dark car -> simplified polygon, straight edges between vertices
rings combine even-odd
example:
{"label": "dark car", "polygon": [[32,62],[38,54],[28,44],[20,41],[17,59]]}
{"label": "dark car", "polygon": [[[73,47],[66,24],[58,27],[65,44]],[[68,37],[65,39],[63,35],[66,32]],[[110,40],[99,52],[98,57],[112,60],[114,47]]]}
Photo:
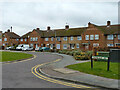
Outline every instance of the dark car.
{"label": "dark car", "polygon": [[38,47],[34,49],[36,50],[34,51],[42,51],[40,52],[50,50],[50,48],[46,47]]}

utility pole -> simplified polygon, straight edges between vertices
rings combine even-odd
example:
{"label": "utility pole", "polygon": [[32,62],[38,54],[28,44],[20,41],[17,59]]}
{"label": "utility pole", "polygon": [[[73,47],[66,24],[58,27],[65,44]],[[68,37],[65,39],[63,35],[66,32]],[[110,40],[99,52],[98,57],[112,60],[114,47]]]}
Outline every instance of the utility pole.
{"label": "utility pole", "polygon": [[56,30],[55,32],[55,54],[56,52]]}

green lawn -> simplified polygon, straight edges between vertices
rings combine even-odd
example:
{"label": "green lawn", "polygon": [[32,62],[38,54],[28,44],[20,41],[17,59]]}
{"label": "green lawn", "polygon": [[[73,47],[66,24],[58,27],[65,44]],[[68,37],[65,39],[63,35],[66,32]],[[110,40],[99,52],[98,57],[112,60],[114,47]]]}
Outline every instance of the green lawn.
{"label": "green lawn", "polygon": [[104,77],[109,78],[116,79],[120,79],[120,71],[118,74],[118,66],[120,63],[116,63],[110,62],[110,71],[107,71],[107,62],[98,61],[94,61],[93,69],[91,69],[91,63],[89,62],[81,63],[67,66],[67,68],[80,71],[81,72],[82,72],[95,75]]}
{"label": "green lawn", "polygon": [[[0,62],[11,61],[23,59],[25,59],[29,58],[33,56],[32,54],[29,54],[17,52],[6,52],[2,51],[4,52],[0,52]],[[2,59],[1,57],[2,55]]]}

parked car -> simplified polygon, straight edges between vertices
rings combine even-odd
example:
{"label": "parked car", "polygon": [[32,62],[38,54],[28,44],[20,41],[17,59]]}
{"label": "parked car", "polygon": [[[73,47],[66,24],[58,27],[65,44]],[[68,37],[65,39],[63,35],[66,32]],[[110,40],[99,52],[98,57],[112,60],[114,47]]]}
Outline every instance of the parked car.
{"label": "parked car", "polygon": [[41,51],[42,53],[43,49],[41,47],[37,47],[36,49],[35,47],[35,51]]}
{"label": "parked car", "polygon": [[23,47],[22,50],[26,51],[30,51],[33,50],[33,47]]}
{"label": "parked car", "polygon": [[34,49],[36,50],[34,51],[43,51],[50,50],[50,48],[46,47],[38,47]]}
{"label": "parked car", "polygon": [[43,49],[45,52],[45,50],[49,50],[51,49],[47,47],[43,47],[40,49]]}
{"label": "parked car", "polygon": [[14,48],[14,46],[9,46],[4,49],[9,50],[15,49]]}
{"label": "parked car", "polygon": [[16,50],[27,50],[25,49],[29,48],[29,44],[20,44],[20,46],[19,44],[17,48],[16,46]]}

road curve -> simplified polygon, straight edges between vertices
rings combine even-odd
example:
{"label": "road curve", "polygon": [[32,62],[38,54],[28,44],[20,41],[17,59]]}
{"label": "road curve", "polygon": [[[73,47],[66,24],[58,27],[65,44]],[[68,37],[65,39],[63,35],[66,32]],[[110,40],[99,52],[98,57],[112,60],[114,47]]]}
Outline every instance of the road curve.
{"label": "road curve", "polygon": [[[61,82],[61,85],[60,83],[48,82],[48,79],[46,80],[39,78],[35,75],[33,73],[35,72],[31,72],[32,68],[33,70],[37,67],[35,66],[38,65],[49,62],[54,61],[58,59],[62,59],[62,57],[57,55],[48,53],[32,52],[25,52],[28,53],[32,54],[36,56],[36,58],[29,60],[27,60],[15,63],[5,64],[2,65],[2,88],[73,88],[75,84],[72,84],[72,82],[69,86],[67,82],[56,81],[59,82]],[[82,87],[77,87],[79,88],[83,87],[83,85],[78,85]]]}

